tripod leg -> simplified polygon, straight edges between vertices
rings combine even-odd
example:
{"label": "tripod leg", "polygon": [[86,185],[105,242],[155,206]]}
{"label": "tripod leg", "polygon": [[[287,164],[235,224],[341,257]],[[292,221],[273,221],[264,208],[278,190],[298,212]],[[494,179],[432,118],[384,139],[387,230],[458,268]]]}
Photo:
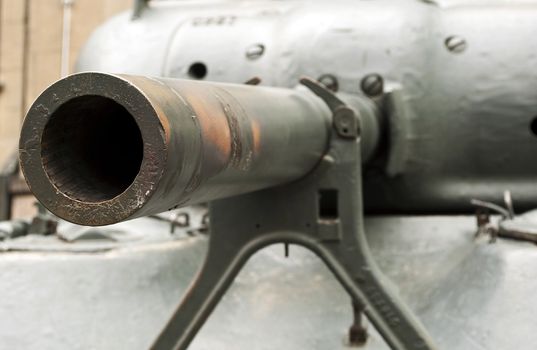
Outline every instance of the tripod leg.
{"label": "tripod leg", "polygon": [[196,278],[187,291],[180,304],[150,349],[157,350],[185,350],[203,325],[246,262],[253,252],[247,247],[227,244],[230,242],[219,242],[217,236],[210,237],[209,248],[205,262]]}
{"label": "tripod leg", "polygon": [[392,349],[435,349],[426,332],[415,318],[412,313],[390,288],[389,284],[367,253],[365,255],[363,249],[356,246],[352,247],[336,244],[324,243],[319,254],[357,304],[364,306],[364,312],[368,318]]}

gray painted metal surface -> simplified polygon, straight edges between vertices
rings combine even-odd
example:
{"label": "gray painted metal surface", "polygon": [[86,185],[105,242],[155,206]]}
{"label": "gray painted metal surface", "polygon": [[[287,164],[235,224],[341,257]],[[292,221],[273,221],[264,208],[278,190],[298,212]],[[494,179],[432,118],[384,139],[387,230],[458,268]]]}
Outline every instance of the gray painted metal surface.
{"label": "gray painted metal surface", "polygon": [[[537,205],[536,165],[528,161],[537,150],[536,98],[537,44],[533,39],[537,24],[537,5],[533,2],[508,3],[504,2],[474,3],[398,1],[353,2],[344,0],[327,2],[155,2],[137,12],[135,21],[130,14],[121,15],[101,27],[88,43],[78,65],[78,70],[95,70],[241,83],[259,75],[264,85],[294,87],[300,76],[323,77],[330,89],[349,94],[366,93],[385,107],[387,132],[380,147],[381,157],[371,159],[364,177],[365,203],[369,211],[447,212],[468,210],[470,197],[496,201],[506,189],[511,190],[519,209]],[[473,217],[370,217],[366,227],[375,258],[428,329],[440,349],[533,349],[535,342],[534,264],[535,246],[529,243],[499,240],[495,245],[473,240],[475,225]],[[41,309],[51,322],[73,330],[73,336],[57,333],[57,325],[39,329],[38,343],[15,330],[20,327],[8,325],[8,340],[29,342],[21,347],[146,348],[169,315],[169,311],[177,301],[197,267],[205,245],[203,237],[185,238],[170,243],[163,239],[125,247],[116,243],[106,249],[81,251],[75,256],[64,253],[46,253],[53,263],[59,256],[63,263],[53,264],[71,277],[51,278],[65,287],[74,284],[74,295],[83,295],[86,308],[70,299],[66,301],[76,312],[58,313],[50,293],[66,293],[53,288],[23,299],[33,309],[5,306],[14,316],[22,309],[21,319]],[[241,275],[191,347],[200,349],[229,348],[267,349],[344,348],[346,333],[350,324],[350,300],[337,288],[320,263],[300,248],[291,249],[304,276],[283,272],[278,246],[263,251]],[[5,254],[21,262],[28,258],[40,261],[40,255],[28,252]],[[6,249],[22,250],[30,237],[5,242]],[[386,348],[374,330],[365,348]],[[78,258],[90,274],[71,274]],[[179,282],[173,282],[174,272],[161,277],[168,268],[175,269],[181,265]],[[97,307],[104,301],[96,316],[83,314],[88,305]],[[27,249],[47,250],[47,238]],[[126,316],[136,331],[125,331],[121,322]],[[71,328],[56,319],[61,315],[76,325]],[[6,300],[17,300],[22,288],[16,289]],[[133,267],[141,280],[129,279]],[[116,260],[124,261],[115,275]],[[7,279],[26,281],[18,274]],[[163,283],[166,288],[150,288]],[[9,319],[18,325],[16,316]]]}
{"label": "gray painted metal surface", "polygon": [[[360,123],[362,111],[372,111],[370,100],[355,110],[314,80],[303,78],[300,82],[312,92],[240,85],[205,83],[97,73],[80,73],[58,81],[41,94],[30,109],[23,124],[20,141],[21,166],[30,188],[41,203],[62,219],[85,225],[105,225],[201,201],[221,199],[210,206],[210,247],[204,265],[191,288],[151,348],[157,350],[186,349],[249,257],[271,243],[296,243],[307,247],[320,256],[392,349],[426,350],[435,348],[433,341],[415,316],[392,291],[371,256],[363,228],[361,139],[373,134]],[[328,118],[326,105],[333,116]],[[370,120],[378,119],[373,112]]]}
{"label": "gray painted metal surface", "polygon": [[[145,239],[98,253],[75,252],[83,246],[94,247],[95,242],[63,243],[52,237],[31,237],[3,242],[1,248],[17,250],[0,254],[1,277],[0,282],[0,349],[146,349],[167,319],[200,265],[206,250],[206,239],[202,236],[189,237],[179,230],[174,239],[169,240],[169,224],[148,217],[98,230],[121,230]],[[366,218],[368,239],[375,258],[401,295],[422,319],[441,349],[533,349],[537,341],[536,325],[537,305],[533,302],[537,278],[535,244],[499,239],[496,244],[489,244],[485,238],[474,242],[475,218],[449,216],[391,217]],[[282,244],[264,249],[252,258],[192,344],[191,349],[201,350],[226,349],[346,349],[346,335],[351,322],[350,299],[317,257],[300,247],[290,246],[290,258],[285,258]],[[364,349],[388,349],[372,327],[368,326],[370,338]],[[66,232],[84,229],[63,222],[59,229]],[[38,241],[43,252],[31,251]]]}
{"label": "gray painted metal surface", "polygon": [[[469,198],[497,201],[505,189],[510,189],[520,208],[530,208],[536,204],[537,189],[534,185],[537,163],[527,162],[537,151],[537,141],[530,125],[537,115],[537,42],[534,38],[537,20],[537,4],[533,1],[509,2],[503,1],[471,2],[449,1],[339,1],[152,2],[137,20],[131,21],[130,12],[118,16],[101,27],[89,40],[78,63],[77,70],[97,70],[189,79],[191,66],[197,62],[206,65],[206,80],[240,83],[258,75],[264,85],[294,87],[302,74],[314,78],[329,74],[337,77],[339,92],[360,93],[362,79],[373,73],[383,76],[385,91],[400,90],[400,102],[395,120],[405,118],[391,128],[393,132],[386,146],[395,154],[390,163],[375,163],[364,176],[366,209],[373,211],[461,211],[470,209]],[[454,36],[466,42],[464,50],[450,50],[445,43]],[[254,60],[248,58],[248,49],[257,43],[264,46],[264,53]]]}

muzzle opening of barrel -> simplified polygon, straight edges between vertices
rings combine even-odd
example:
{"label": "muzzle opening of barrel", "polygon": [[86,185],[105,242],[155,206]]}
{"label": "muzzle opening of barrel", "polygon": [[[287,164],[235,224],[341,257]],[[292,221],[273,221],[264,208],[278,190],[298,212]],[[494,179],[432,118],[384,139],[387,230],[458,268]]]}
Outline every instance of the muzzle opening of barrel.
{"label": "muzzle opening of barrel", "polygon": [[41,158],[44,169],[53,185],[65,195],[78,201],[95,203],[112,199],[125,191],[133,182],[139,172],[143,157],[143,139],[139,128],[133,116],[120,104],[110,98],[94,95],[87,95],[74,98],[64,103],[52,114],[43,131],[41,142]]}

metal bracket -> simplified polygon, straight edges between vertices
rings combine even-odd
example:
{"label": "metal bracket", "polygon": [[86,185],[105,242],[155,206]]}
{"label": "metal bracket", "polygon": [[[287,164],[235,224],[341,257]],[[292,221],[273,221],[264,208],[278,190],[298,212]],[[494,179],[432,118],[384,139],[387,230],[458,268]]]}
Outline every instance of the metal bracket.
{"label": "metal bracket", "polygon": [[308,78],[301,78],[300,82],[323,100],[332,112],[333,127],[339,136],[344,138],[355,139],[359,137],[361,131],[360,128],[360,120],[358,115],[355,114],[359,112],[349,107],[331,91],[318,82]]}
{"label": "metal bracket", "polygon": [[[213,202],[210,206],[211,229],[207,256],[203,267],[170,320],[153,345],[151,349],[186,349],[249,258],[261,249],[275,243],[296,244],[306,247],[319,256],[330,269],[355,302],[363,307],[366,315],[392,349],[434,349],[432,342],[423,328],[403,302],[390,289],[389,284],[375,263],[370,252],[364,230],[361,179],[360,138],[340,134],[334,124],[330,148],[320,165],[305,178],[291,184]],[[320,93],[333,103],[328,105],[333,112],[342,107],[338,102],[337,97],[317,83],[308,79],[302,81],[316,93],[323,89]]]}

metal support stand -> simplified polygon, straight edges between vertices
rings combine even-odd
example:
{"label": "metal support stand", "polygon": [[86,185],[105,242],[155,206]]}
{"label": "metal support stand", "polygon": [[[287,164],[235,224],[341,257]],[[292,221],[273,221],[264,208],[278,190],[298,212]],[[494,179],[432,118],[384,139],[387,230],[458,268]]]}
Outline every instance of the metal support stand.
{"label": "metal support stand", "polygon": [[363,346],[366,342],[368,337],[367,330],[363,323],[363,318],[364,306],[354,300],[353,303],[353,323],[350,328],[349,331],[348,341],[350,346],[356,346],[354,347]]}
{"label": "metal support stand", "polygon": [[12,198],[13,200],[12,185],[13,180],[18,174],[18,152],[14,152],[7,160],[0,170],[0,221],[9,220],[11,217]]}
{"label": "metal support stand", "polygon": [[363,226],[359,121],[353,110],[347,107],[333,94],[310,80],[301,81],[327,102],[334,115],[334,127],[329,151],[315,171],[302,180],[287,185],[213,202],[210,207],[211,228],[208,254],[204,265],[169,322],[153,345],[151,349],[186,349],[249,258],[259,250],[274,243],[298,244],[311,250],[323,260],[356,303],[363,306],[366,315],[392,349],[435,349],[426,332],[401,300],[392,292],[387,281],[373,260],[367,242]]}

